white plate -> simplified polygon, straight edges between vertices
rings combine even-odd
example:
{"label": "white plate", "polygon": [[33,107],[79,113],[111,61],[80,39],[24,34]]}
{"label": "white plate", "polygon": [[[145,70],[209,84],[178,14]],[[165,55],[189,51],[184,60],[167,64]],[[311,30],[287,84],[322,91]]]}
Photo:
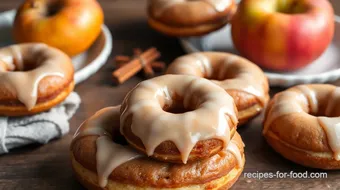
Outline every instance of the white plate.
{"label": "white plate", "polygon": [[[319,83],[332,82],[336,80],[340,79],[340,17],[335,16],[335,32],[334,37],[332,42],[326,51],[315,61],[309,65],[302,69],[297,71],[280,73],[264,71],[268,78],[271,86],[279,86],[286,87],[299,84],[314,83]],[[231,26],[227,24],[227,26],[217,31],[202,37],[193,37],[182,39],[180,39],[181,44],[186,52],[189,53],[201,51],[218,51],[229,52],[239,54],[233,45],[230,32]]]}
{"label": "white plate", "polygon": [[[102,27],[102,31],[100,35],[92,46],[86,51],[72,58],[73,63],[76,71],[74,76],[76,84],[80,83],[98,71],[106,62],[111,52],[112,48],[112,37],[110,31],[104,24]],[[0,47],[10,45],[15,43],[12,39],[12,34],[11,34],[13,22],[15,16],[16,10],[11,10],[1,13],[0,14]]]}

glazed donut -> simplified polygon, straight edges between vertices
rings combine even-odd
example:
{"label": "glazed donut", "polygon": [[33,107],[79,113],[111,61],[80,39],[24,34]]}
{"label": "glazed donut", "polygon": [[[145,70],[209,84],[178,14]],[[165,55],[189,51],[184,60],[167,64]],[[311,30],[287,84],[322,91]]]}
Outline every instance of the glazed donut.
{"label": "glazed donut", "polygon": [[99,3],[95,0],[25,0],[23,4],[18,8],[13,27],[13,34],[15,41],[19,43],[36,42],[44,43],[61,50],[70,56],[74,56],[88,49],[95,41],[101,32],[101,27],[104,21],[104,15]]}
{"label": "glazed donut", "polygon": [[226,148],[210,158],[186,164],[179,164],[162,162],[147,157],[132,149],[128,146],[124,144],[124,139],[119,132],[120,107],[109,107],[99,111],[85,122],[81,126],[76,133],[71,145],[71,154],[72,166],[76,176],[80,183],[88,189],[93,190],[105,189],[106,190],[119,190],[123,189],[130,190],[167,190],[171,189],[182,190],[189,190],[193,189],[198,190],[218,190],[227,189],[235,183],[242,172],[245,162],[244,151],[243,149],[244,145],[241,138],[237,132]]}
{"label": "glazed donut", "polygon": [[74,71],[71,60],[66,54],[55,48],[43,44],[30,43],[26,44],[14,45],[0,49],[0,115],[7,116],[20,116],[29,115],[45,111],[55,106],[64,100],[74,88],[74,83],[73,79]]}
{"label": "glazed donut", "polygon": [[197,36],[209,33],[221,28],[227,24],[231,15],[235,12],[236,8],[236,4],[234,0],[200,0],[196,1],[186,0],[149,0],[148,11],[148,22],[150,26],[159,31],[165,34],[172,36]]}
{"label": "glazed donut", "polygon": [[213,52],[205,52],[201,53],[194,53],[177,58],[168,68],[166,74],[179,74],[192,75],[209,79],[216,84],[217,84],[228,92],[234,99],[238,112],[239,125],[243,124],[260,113],[265,106],[269,99],[269,86],[268,81],[262,70],[258,66],[243,58],[233,54]]}
{"label": "glazed donut", "polygon": [[237,111],[233,99],[221,88],[208,80],[192,76],[182,75],[164,75],[140,83],[126,96],[122,104],[121,111],[121,134],[123,134],[130,145],[136,149],[158,160],[177,163],[185,163],[201,159],[210,157],[223,149],[228,143],[235,131],[238,122],[237,117]]}
{"label": "glazed donut", "polygon": [[309,167],[325,169],[340,169],[340,136],[339,138],[340,111],[339,107],[340,103],[340,88],[332,85],[320,84],[314,84],[310,85],[301,85],[293,87],[274,96],[268,105],[265,116],[263,134],[269,144],[279,153],[286,158],[299,164]]}

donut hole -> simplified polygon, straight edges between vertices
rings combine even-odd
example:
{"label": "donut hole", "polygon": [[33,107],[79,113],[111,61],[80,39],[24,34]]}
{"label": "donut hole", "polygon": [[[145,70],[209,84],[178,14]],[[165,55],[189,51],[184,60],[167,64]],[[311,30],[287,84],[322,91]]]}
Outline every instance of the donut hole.
{"label": "donut hole", "polygon": [[[9,62],[1,60],[0,61],[0,67],[2,71],[11,72],[24,72],[33,70],[37,68],[40,64],[32,62],[24,61],[24,63],[19,63],[17,60],[13,59],[13,61],[9,61]],[[21,68],[17,65],[22,65],[22,68]]]}
{"label": "donut hole", "polygon": [[226,74],[220,77],[219,78],[218,74],[215,74],[215,73],[210,76],[206,77],[205,78],[209,80],[211,80],[222,81],[236,78],[236,74],[230,73],[230,74],[226,72]]}
{"label": "donut hole", "polygon": [[285,14],[300,14],[306,12],[306,8],[304,4],[299,0],[278,0],[277,3],[276,11]]}
{"label": "donut hole", "polygon": [[163,106],[163,110],[169,113],[176,114],[181,114],[192,111],[195,109],[191,107],[185,107],[183,101],[180,101],[176,100],[178,101],[173,101],[173,103],[169,105],[165,105]]}
{"label": "donut hole", "polygon": [[119,129],[117,131],[113,131],[112,136],[112,141],[116,143],[117,144],[123,145],[124,146],[128,145],[128,143],[123,135],[121,135]]}
{"label": "donut hole", "polygon": [[46,15],[47,17],[51,17],[55,15],[61,10],[63,6],[61,2],[62,1],[56,0],[50,0],[49,2],[48,0],[47,6],[47,10]]}
{"label": "donut hole", "polygon": [[33,62],[27,61],[23,64],[23,68],[21,69],[16,67],[16,70],[13,71],[24,71],[24,72],[33,70],[37,68],[40,64],[40,63]]}

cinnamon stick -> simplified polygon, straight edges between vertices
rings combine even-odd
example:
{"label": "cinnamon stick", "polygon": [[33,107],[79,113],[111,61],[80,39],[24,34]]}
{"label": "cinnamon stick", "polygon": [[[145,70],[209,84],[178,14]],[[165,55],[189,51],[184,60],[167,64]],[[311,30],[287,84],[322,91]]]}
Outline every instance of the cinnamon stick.
{"label": "cinnamon stick", "polygon": [[116,63],[122,62],[126,62],[130,61],[130,57],[126,56],[119,55],[114,58]]}
{"label": "cinnamon stick", "polygon": [[140,54],[141,55],[137,58],[135,58],[128,63],[113,72],[113,78],[115,82],[120,84],[124,82],[128,79],[130,78],[138,72],[145,66],[149,64],[160,57],[160,53],[158,52],[156,48],[153,47]]}
{"label": "cinnamon stick", "polygon": [[[143,69],[144,73],[147,78],[150,78],[154,76],[154,72],[152,68],[151,64],[148,64],[144,65]],[[142,54],[142,50],[139,48],[135,48],[133,51],[135,56],[140,56]]]}

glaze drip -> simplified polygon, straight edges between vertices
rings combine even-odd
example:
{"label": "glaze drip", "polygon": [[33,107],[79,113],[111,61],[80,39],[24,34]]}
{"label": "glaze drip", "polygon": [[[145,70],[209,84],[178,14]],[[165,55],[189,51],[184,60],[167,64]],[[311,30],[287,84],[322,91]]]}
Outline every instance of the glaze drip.
{"label": "glaze drip", "polygon": [[[186,163],[192,149],[198,141],[214,138],[221,139],[224,143],[225,148],[230,141],[230,129],[229,122],[237,124],[237,120],[235,106],[232,98],[221,88],[205,79],[183,75],[165,75],[141,83],[124,99],[121,117],[121,133],[124,134],[123,127],[131,127],[126,125],[128,116],[132,117],[131,129],[134,134],[141,139],[145,147],[147,155],[151,156],[158,145],[166,141],[172,141],[177,147],[181,155],[183,163]],[[164,111],[162,107],[171,107],[174,96],[178,98],[182,98],[183,107],[195,110],[179,114],[175,114]]]}
{"label": "glaze drip", "polygon": [[318,117],[319,122],[320,124],[323,128],[326,133],[328,141],[328,143],[334,155],[334,159],[339,160],[340,160],[340,117],[331,118],[327,117]]}
{"label": "glaze drip", "polygon": [[[15,45],[5,48],[0,49],[0,62],[5,63],[6,67],[5,71],[0,71],[0,85],[4,85],[8,86],[12,94],[15,94],[22,103],[30,110],[35,106],[37,102],[38,90],[38,86],[41,80],[46,77],[51,76],[55,76],[64,77],[66,74],[62,66],[65,62],[68,57],[60,52],[45,45],[41,44],[29,45]],[[34,62],[37,68],[27,71],[23,71],[25,68],[25,61]],[[20,71],[13,71],[18,70]]]}
{"label": "glaze drip", "polygon": [[[333,152],[334,156],[334,159],[339,160],[340,160],[340,117],[318,117],[319,122],[320,124],[323,128],[327,136],[328,142],[330,147]],[[339,102],[340,98],[340,88],[338,87],[333,90],[333,91],[331,96],[329,100],[325,111],[325,115],[328,116],[332,115],[332,113],[337,103]]]}
{"label": "glaze drip", "polygon": [[[285,91],[280,93],[274,97],[274,103],[267,108],[267,117],[265,120],[263,133],[265,134],[274,120],[281,116],[288,114],[305,112],[308,113],[315,114],[319,112],[319,102],[316,90],[306,85],[301,85],[293,88],[297,90],[291,90]],[[327,137],[328,143],[331,149],[336,160],[340,160],[340,117],[328,117],[319,116],[317,119],[319,123],[320,127],[322,127],[325,132]],[[327,100],[327,105],[325,109],[325,115],[328,116],[332,115],[332,113],[336,104],[340,99],[340,88],[338,87],[331,92],[330,100]]]}
{"label": "glaze drip", "polygon": [[[263,134],[267,134],[266,133],[273,122],[279,117],[293,113],[300,113],[306,111],[301,105],[302,104],[307,105],[308,101],[304,95],[296,91],[286,91],[276,95],[272,101],[276,102],[275,103],[269,106],[267,111],[267,115],[264,124]],[[296,102],[297,103],[292,103],[292,102]]]}
{"label": "glaze drip", "polygon": [[238,167],[241,167],[243,165],[243,161],[242,156],[240,150],[236,144],[236,141],[235,143],[232,139],[232,141],[230,141],[227,147],[227,151],[233,154],[235,157],[237,161],[238,165]]}
{"label": "glaze drip", "polygon": [[226,57],[225,61],[221,62],[219,67],[220,71],[218,75],[218,79],[220,80],[214,80],[212,81],[219,85],[223,88],[227,90],[241,90],[257,97],[257,99],[262,103],[263,107],[266,101],[266,100],[263,87],[263,83],[259,82],[258,79],[262,77],[262,73],[254,72],[248,68],[247,67],[243,67],[238,70],[239,74],[237,74],[234,78],[226,80],[224,80],[226,75],[225,74],[233,64],[238,64],[237,61],[237,57],[235,56],[231,56],[227,58]]}
{"label": "glaze drip", "polygon": [[155,16],[159,17],[160,16],[161,16],[166,9],[171,7],[177,4],[186,3],[196,1],[201,1],[206,3],[212,6],[218,12],[222,12],[229,7],[232,3],[232,1],[230,0],[149,0],[149,6],[153,5],[155,12]]}
{"label": "glaze drip", "polygon": [[314,114],[317,113],[318,109],[318,102],[315,91],[312,90],[312,89],[305,85],[301,85],[296,87],[307,97],[310,109],[310,113]]}
{"label": "glaze drip", "polygon": [[143,156],[131,148],[116,143],[112,140],[111,135],[113,129],[119,131],[119,126],[120,106],[115,107],[111,107],[105,108],[99,111],[93,116],[83,123],[78,129],[74,136],[72,143],[83,137],[88,136],[99,136],[96,141],[97,152],[96,153],[98,182],[100,187],[104,188],[107,184],[109,176],[115,168],[131,160]]}

